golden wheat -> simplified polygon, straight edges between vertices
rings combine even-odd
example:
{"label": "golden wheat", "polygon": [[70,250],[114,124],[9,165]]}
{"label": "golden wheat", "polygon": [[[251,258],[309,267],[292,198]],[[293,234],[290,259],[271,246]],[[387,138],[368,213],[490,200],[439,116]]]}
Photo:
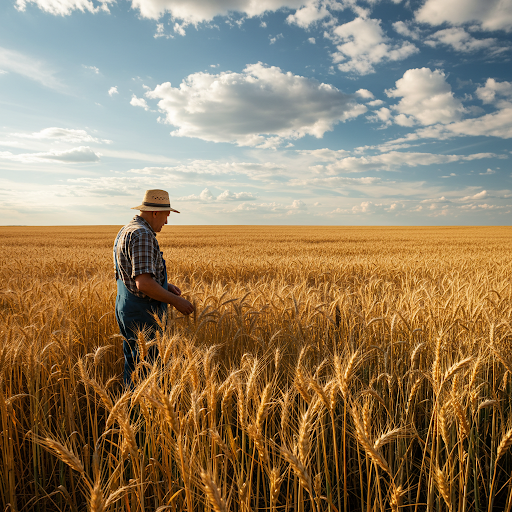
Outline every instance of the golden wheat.
{"label": "golden wheat", "polygon": [[5,511],[66,510],[198,512],[228,510],[237,512],[298,510],[382,512],[386,510],[505,510],[512,502],[512,462],[510,426],[512,422],[512,289],[512,228],[411,228],[170,227],[158,236],[168,264],[169,277],[197,307],[195,315],[184,317],[172,309],[155,341],[140,335],[138,343],[142,355],[155,343],[161,355],[155,364],[141,363],[133,391],[122,386],[122,346],[112,310],[115,299],[111,254],[116,227],[1,228],[0,272],[4,285],[0,293],[0,504]]}

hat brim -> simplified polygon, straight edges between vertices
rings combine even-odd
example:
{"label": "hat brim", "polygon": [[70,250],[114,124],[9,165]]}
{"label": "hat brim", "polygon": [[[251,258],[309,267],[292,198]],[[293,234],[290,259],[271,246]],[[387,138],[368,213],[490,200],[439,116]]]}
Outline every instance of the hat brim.
{"label": "hat brim", "polygon": [[177,213],[181,213],[180,212],[172,208],[168,207],[151,207],[143,205],[138,206],[130,208],[135,210],[144,211],[169,211]]}

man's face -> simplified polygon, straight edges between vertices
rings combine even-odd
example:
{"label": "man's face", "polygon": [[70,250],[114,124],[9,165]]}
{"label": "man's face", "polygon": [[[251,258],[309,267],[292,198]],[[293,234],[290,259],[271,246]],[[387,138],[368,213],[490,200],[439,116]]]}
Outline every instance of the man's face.
{"label": "man's face", "polygon": [[159,232],[162,230],[163,226],[167,224],[167,220],[170,213],[170,211],[159,211],[157,212],[153,212],[153,216],[154,222],[153,226],[152,226],[155,232]]}

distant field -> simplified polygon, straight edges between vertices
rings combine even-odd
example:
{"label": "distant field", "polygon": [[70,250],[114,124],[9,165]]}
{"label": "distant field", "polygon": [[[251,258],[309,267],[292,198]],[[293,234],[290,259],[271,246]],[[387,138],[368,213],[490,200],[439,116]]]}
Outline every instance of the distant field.
{"label": "distant field", "polygon": [[119,227],[0,227],[0,413],[0,493],[2,510],[181,511],[434,511],[510,510],[512,506],[512,227],[244,227],[166,227],[158,237],[168,266],[169,280],[179,285],[198,310],[189,319],[171,310],[162,337],[154,341],[140,339],[142,352],[149,342],[159,343],[161,359],[145,379],[139,378],[132,393],[122,389],[122,345],[113,316],[115,289],[111,246]]}

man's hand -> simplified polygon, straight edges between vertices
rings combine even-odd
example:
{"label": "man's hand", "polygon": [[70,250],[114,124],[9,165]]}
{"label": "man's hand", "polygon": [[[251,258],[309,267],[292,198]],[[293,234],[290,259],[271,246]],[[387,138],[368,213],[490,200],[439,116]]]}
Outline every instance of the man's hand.
{"label": "man's hand", "polygon": [[176,300],[177,301],[172,304],[176,309],[182,313],[182,314],[187,315],[191,314],[195,309],[194,305],[182,297],[176,296]]}
{"label": "man's hand", "polygon": [[157,283],[153,278],[151,274],[147,273],[145,274],[141,274],[135,277],[136,286],[138,290],[153,299],[170,304],[183,314],[188,315],[195,310],[194,306],[188,301],[181,296],[181,291],[173,285],[169,285],[173,288],[178,291],[178,295],[171,290],[167,290]]}
{"label": "man's hand", "polygon": [[168,283],[168,291],[176,295],[181,296],[181,290],[175,285]]}

